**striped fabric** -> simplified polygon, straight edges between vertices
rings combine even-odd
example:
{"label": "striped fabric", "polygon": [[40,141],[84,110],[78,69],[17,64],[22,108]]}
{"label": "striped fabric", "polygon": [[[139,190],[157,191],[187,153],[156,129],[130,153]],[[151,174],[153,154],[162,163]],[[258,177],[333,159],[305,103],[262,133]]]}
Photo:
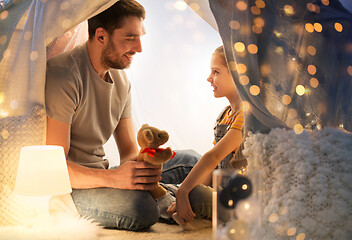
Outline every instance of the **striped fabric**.
{"label": "striped fabric", "polygon": [[224,114],[223,117],[218,124],[222,124],[231,125],[230,129],[236,129],[241,130],[244,122],[244,118],[243,107],[242,105],[235,113],[230,113],[231,109],[230,107]]}

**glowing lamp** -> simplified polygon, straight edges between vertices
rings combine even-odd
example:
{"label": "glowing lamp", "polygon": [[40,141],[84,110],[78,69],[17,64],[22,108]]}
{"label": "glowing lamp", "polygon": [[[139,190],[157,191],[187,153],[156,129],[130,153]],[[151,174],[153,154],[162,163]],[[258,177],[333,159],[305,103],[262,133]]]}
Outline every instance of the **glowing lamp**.
{"label": "glowing lamp", "polygon": [[36,210],[39,217],[47,217],[56,215],[58,213],[63,213],[75,215],[79,215],[70,194],[72,191],[63,147],[50,145],[42,145],[40,146],[28,146],[21,148],[20,156],[14,193],[18,195],[22,195],[24,200],[28,201],[28,205],[33,207]]}
{"label": "glowing lamp", "polygon": [[19,195],[34,196],[48,196],[66,194],[72,192],[66,162],[66,160],[63,147],[57,146],[44,145],[42,146],[28,146],[21,149],[16,181],[14,192]]}

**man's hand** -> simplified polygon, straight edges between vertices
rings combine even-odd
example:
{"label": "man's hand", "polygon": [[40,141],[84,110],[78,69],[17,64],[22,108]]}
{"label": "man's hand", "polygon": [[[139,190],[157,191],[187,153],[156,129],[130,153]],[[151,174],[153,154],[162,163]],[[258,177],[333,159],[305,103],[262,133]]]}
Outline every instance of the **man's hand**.
{"label": "man's hand", "polygon": [[161,180],[161,176],[162,172],[160,166],[141,161],[142,162],[134,161],[127,161],[122,164],[117,168],[108,170],[110,172],[106,175],[107,187],[123,189],[138,190],[151,190],[157,187],[157,182]]}

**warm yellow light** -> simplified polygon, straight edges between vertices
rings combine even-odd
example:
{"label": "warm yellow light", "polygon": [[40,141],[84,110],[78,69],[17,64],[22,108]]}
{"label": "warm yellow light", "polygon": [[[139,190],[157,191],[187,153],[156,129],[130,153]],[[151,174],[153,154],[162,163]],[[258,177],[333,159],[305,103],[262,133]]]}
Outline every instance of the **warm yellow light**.
{"label": "warm yellow light", "polygon": [[292,227],[293,228],[289,228],[287,231],[287,234],[288,236],[292,236],[296,234],[296,228]]}
{"label": "warm yellow light", "polygon": [[284,7],[284,11],[286,15],[290,16],[294,14],[295,13],[294,8],[290,5],[285,5]]}
{"label": "warm yellow light", "polygon": [[311,77],[310,82],[311,87],[316,88],[318,87],[319,83],[319,82],[316,78],[312,78]]}
{"label": "warm yellow light", "polygon": [[174,8],[180,11],[184,11],[186,10],[188,5],[187,4],[186,2],[179,0],[174,3]]}
{"label": "warm yellow light", "polygon": [[248,76],[244,75],[241,75],[239,78],[239,80],[240,84],[245,86],[246,85],[249,83],[249,79]]}
{"label": "warm yellow light", "polygon": [[10,135],[8,131],[9,130],[4,129],[0,132],[2,133],[0,134],[2,138],[6,140],[9,136]]}
{"label": "warm yellow light", "polygon": [[306,23],[305,26],[305,30],[308,32],[313,33],[314,31],[314,26],[310,23]]}
{"label": "warm yellow light", "polygon": [[351,77],[352,75],[352,66],[348,66],[347,68],[347,72]]}
{"label": "warm yellow light", "polygon": [[63,147],[59,146],[53,146],[46,145],[42,146],[28,146],[21,149],[16,181],[14,192],[17,194],[31,196],[49,196],[53,195],[66,194],[72,191],[69,179],[65,156]]}
{"label": "warm yellow light", "polygon": [[259,8],[256,6],[252,6],[251,9],[252,14],[257,15],[259,15],[261,12],[260,8]]}
{"label": "warm yellow light", "polygon": [[317,70],[316,71],[316,67],[313,65],[308,65],[307,70],[310,75],[315,75]]}
{"label": "warm yellow light", "polygon": [[305,234],[303,233],[301,233],[297,235],[296,240],[304,240],[305,238]]}
{"label": "warm yellow light", "polygon": [[242,187],[243,190],[247,190],[248,189],[248,185],[247,184],[243,184]]}
{"label": "warm yellow light", "polygon": [[240,42],[236,42],[234,45],[234,47],[237,52],[241,52],[245,51],[245,47],[246,48],[244,44],[245,43]]}
{"label": "warm yellow light", "polygon": [[258,48],[257,45],[253,44],[249,44],[247,48],[248,48],[248,52],[252,54],[256,54],[258,52]]}
{"label": "warm yellow light", "polygon": [[243,111],[247,111],[250,110],[250,103],[248,101],[244,101],[242,102],[243,110]]}
{"label": "warm yellow light", "polygon": [[247,68],[245,64],[238,64],[237,67],[237,71],[242,74],[243,72],[244,74],[247,70]]}
{"label": "warm yellow light", "polygon": [[7,18],[8,16],[8,11],[4,10],[6,11],[1,12],[0,15],[0,20],[3,20]]}
{"label": "warm yellow light", "polygon": [[260,17],[256,17],[255,19],[254,17],[253,23],[254,21],[254,25],[261,28],[264,27],[265,23],[264,19]]}
{"label": "warm yellow light", "polygon": [[303,131],[303,126],[300,124],[296,124],[294,127],[294,132],[297,134],[301,134]]}
{"label": "warm yellow light", "polygon": [[233,29],[238,30],[240,27],[240,23],[238,21],[234,20],[233,20],[229,22],[229,25],[231,29]]}
{"label": "warm yellow light", "polygon": [[262,0],[256,0],[255,3],[255,5],[259,8],[265,8],[265,2]]}
{"label": "warm yellow light", "polygon": [[268,219],[269,222],[273,223],[277,221],[278,221],[279,217],[278,214],[274,213],[270,215]]}
{"label": "warm yellow light", "polygon": [[271,72],[271,68],[269,64],[262,64],[260,67],[260,71],[263,76],[266,76],[270,74]]}
{"label": "warm yellow light", "polygon": [[314,23],[314,27],[315,31],[320,32],[324,29],[323,28],[321,24],[319,23]]}
{"label": "warm yellow light", "polygon": [[285,105],[289,105],[290,104],[292,100],[290,96],[288,95],[283,95],[282,98],[282,103]]}
{"label": "warm yellow light", "polygon": [[327,7],[329,4],[329,0],[321,0],[322,4],[326,5]]}
{"label": "warm yellow light", "polygon": [[335,30],[339,32],[342,32],[343,31],[343,27],[342,24],[337,22],[337,23],[334,24]]}
{"label": "warm yellow light", "polygon": [[257,34],[261,34],[262,32],[262,28],[256,25],[253,25],[252,27],[252,31]]}
{"label": "warm yellow light", "polygon": [[296,93],[300,96],[304,95],[305,91],[305,87],[302,85],[298,85],[296,88]]}
{"label": "warm yellow light", "polygon": [[255,96],[259,95],[260,91],[260,88],[256,85],[252,85],[250,88],[250,93],[254,96]]}
{"label": "warm yellow light", "polygon": [[316,53],[316,48],[313,46],[308,46],[307,49],[308,54],[311,54],[309,55],[314,56]]}
{"label": "warm yellow light", "polygon": [[247,8],[247,3],[246,3],[243,1],[239,1],[236,3],[236,7],[241,11],[245,11]]}

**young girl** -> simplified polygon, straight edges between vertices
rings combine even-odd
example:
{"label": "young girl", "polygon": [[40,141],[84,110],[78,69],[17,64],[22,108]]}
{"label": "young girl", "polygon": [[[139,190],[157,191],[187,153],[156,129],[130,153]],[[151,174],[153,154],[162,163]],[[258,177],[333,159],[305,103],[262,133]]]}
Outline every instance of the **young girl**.
{"label": "young girl", "polygon": [[226,97],[231,105],[225,108],[218,118],[217,123],[214,129],[215,138],[214,142],[215,144],[213,148],[206,152],[193,168],[189,174],[185,179],[179,188],[176,193],[176,202],[171,205],[167,211],[170,216],[175,212],[177,212],[178,221],[181,225],[185,225],[195,217],[195,214],[192,210],[189,199],[190,192],[198,185],[202,183],[210,184],[211,174],[214,169],[218,166],[220,168],[231,168],[229,162],[242,140],[241,131],[244,119],[241,100],[238,94],[230,72],[227,66],[226,60],[223,47],[221,46],[216,49],[211,58],[211,72],[207,80],[211,85],[213,87],[214,97],[218,98],[222,97]]}

